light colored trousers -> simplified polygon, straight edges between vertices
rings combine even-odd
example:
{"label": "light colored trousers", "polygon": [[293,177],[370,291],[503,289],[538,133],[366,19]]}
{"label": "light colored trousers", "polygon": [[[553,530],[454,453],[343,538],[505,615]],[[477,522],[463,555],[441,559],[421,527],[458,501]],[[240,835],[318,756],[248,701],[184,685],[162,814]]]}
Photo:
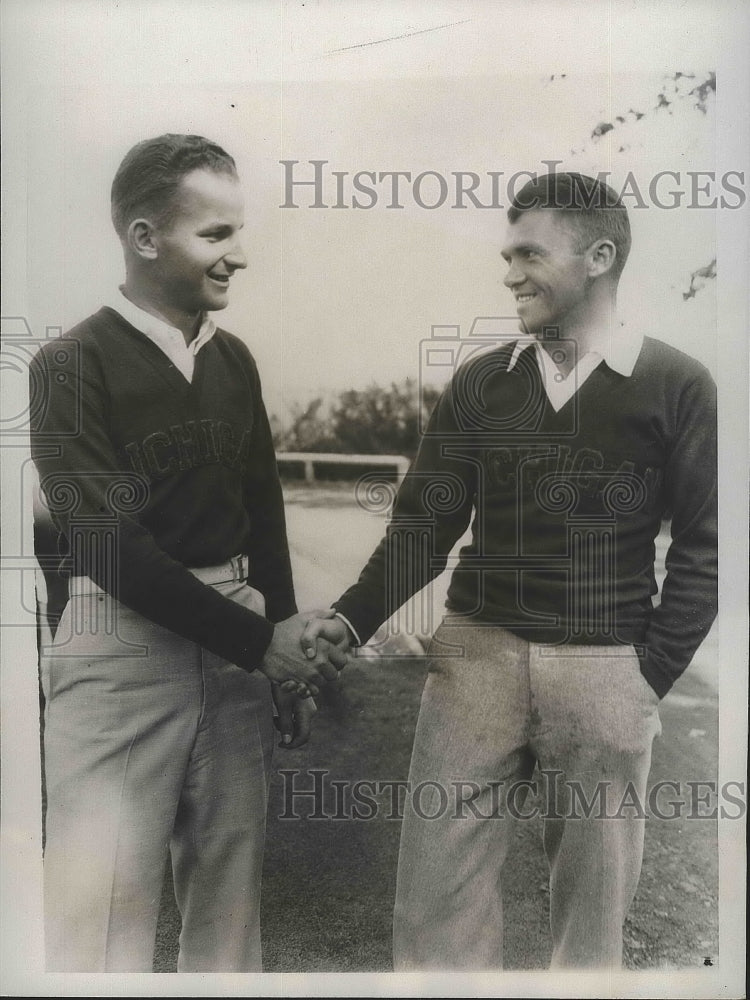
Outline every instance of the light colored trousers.
{"label": "light colored trousers", "polygon": [[[261,963],[259,916],[261,871],[273,731],[271,689],[264,675],[246,672],[166,630],[103,595],[87,594],[71,598],[60,622],[51,655],[42,657],[42,680],[45,697],[46,842],[44,864],[46,958],[48,971],[151,971],[160,898],[170,847],[176,897],[182,918],[178,971],[260,971]],[[242,583],[215,584],[217,591],[262,614],[263,596]],[[143,655],[123,655],[140,647]]]}
{"label": "light colored trousers", "polygon": [[[545,646],[527,642],[502,628],[467,623],[442,624],[435,634],[415,737],[401,838],[394,919],[394,969],[485,969],[502,967],[503,920],[500,876],[535,765],[547,773],[539,788],[555,790],[551,805],[543,802],[544,847],[550,868],[550,915],[553,946],[552,967],[590,968],[621,965],[623,923],[640,877],[644,832],[643,812],[633,802],[644,804],[653,737],[661,732],[657,695],[642,675],[633,646]],[[463,648],[463,655],[437,656],[435,650],[448,644]]]}

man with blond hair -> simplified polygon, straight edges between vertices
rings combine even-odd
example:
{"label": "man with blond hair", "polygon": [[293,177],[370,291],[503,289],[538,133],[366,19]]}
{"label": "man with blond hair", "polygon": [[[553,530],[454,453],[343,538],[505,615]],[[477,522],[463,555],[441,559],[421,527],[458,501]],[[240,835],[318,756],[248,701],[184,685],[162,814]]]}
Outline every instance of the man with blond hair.
{"label": "man with blond hair", "polygon": [[346,655],[324,641],[317,659],[305,659],[298,642],[303,620],[296,613],[280,483],[257,368],[244,342],[216,326],[211,314],[227,305],[231,280],[247,263],[240,241],[244,218],[242,193],[234,161],[221,147],[199,136],[167,134],[139,143],[125,156],[112,185],[112,218],[124,251],[126,280],[106,305],[61,338],[45,344],[32,363],[32,451],[49,511],[59,532],[70,597],[41,665],[45,707],[46,840],[44,866],[47,971],[150,971],[165,863],[170,850],[176,897],[182,919],[178,971],[248,972],[261,969],[259,910],[264,829],[273,737],[273,696],[284,746],[300,746],[307,738],[315,702],[299,696],[336,677]]}

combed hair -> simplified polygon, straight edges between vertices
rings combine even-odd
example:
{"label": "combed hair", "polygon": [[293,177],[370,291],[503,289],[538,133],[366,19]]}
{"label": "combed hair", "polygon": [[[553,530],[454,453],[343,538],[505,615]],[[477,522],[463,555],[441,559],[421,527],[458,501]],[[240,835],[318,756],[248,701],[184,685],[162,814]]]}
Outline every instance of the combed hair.
{"label": "combed hair", "polygon": [[205,169],[236,176],[236,163],[218,144],[197,135],[165,134],[138,143],[125,156],[116,173],[111,190],[111,211],[114,227],[120,237],[124,237],[131,220],[145,214],[158,224],[163,224],[168,220],[174,195],[183,177],[194,170]]}
{"label": "combed hair", "polygon": [[602,180],[574,172],[555,172],[536,177],[526,183],[516,195],[507,211],[507,217],[511,223],[515,223],[523,212],[538,209],[558,209],[578,234],[577,251],[582,251],[598,239],[609,239],[615,245],[617,253],[610,273],[615,279],[619,278],[629,255],[631,244],[631,232],[627,209],[616,192]]}

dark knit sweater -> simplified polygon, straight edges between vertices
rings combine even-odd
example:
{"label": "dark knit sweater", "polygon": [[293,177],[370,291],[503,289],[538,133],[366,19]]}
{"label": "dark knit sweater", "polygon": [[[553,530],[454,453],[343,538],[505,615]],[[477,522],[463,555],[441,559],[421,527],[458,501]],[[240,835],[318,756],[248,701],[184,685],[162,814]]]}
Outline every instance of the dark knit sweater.
{"label": "dark knit sweater", "polygon": [[[631,377],[619,375],[602,362],[558,413],[549,405],[532,347],[522,352],[514,369],[507,371],[514,344],[483,355],[459,369],[434,410],[416,459],[398,494],[387,533],[357,581],[335,604],[364,640],[401,605],[445,568],[448,554],[471,520],[473,541],[461,551],[450,582],[447,609],[508,629],[536,643],[637,644],[645,678],[663,696],[689,663],[716,615],[716,408],[714,383],[703,365],[659,341],[646,337]],[[653,607],[655,540],[665,516],[671,517],[671,540],[660,604]]]}
{"label": "dark knit sweater", "polygon": [[[64,566],[74,575],[87,575],[126,605],[159,624],[250,670],[258,665],[270,641],[274,623],[296,612],[280,484],[257,369],[242,341],[220,329],[196,356],[193,380],[190,384],[155,343],[106,306],[57,340],[45,344],[31,363],[32,453],[53,519],[60,532]],[[245,609],[198,580],[187,568],[220,565],[239,553],[249,556],[249,584],[265,594],[267,618]]]}

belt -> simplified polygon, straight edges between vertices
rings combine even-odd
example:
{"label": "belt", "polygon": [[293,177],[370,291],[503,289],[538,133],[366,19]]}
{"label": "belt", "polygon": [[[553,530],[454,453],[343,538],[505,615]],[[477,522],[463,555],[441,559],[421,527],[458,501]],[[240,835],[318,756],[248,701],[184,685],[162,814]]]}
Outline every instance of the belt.
{"label": "belt", "polygon": [[249,571],[247,555],[239,555],[231,558],[227,563],[217,566],[189,568],[190,572],[198,578],[201,582],[212,585],[227,582],[243,582],[247,580]]}
{"label": "belt", "polygon": [[[248,577],[248,559],[246,555],[239,555],[220,565],[205,567],[188,568],[191,573],[202,582],[208,585],[214,585],[229,582],[237,583],[246,581]],[[87,576],[71,576],[69,586],[69,597],[74,597],[83,595],[104,593],[103,589]]]}

